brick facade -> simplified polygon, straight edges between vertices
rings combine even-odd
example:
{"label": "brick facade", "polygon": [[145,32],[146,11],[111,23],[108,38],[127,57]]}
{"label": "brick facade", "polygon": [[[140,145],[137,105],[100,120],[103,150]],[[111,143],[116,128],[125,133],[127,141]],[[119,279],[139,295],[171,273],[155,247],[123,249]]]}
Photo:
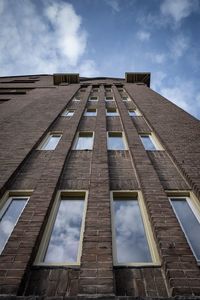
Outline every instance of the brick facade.
{"label": "brick facade", "polygon": [[[191,299],[200,296],[200,270],[168,199],[168,191],[193,192],[198,199],[200,195],[200,156],[199,121],[182,110],[143,84],[127,83],[122,79],[102,79],[80,80],[80,83],[55,86],[51,75],[40,75],[36,76],[0,78],[0,123],[1,127],[0,138],[2,142],[0,149],[0,197],[7,191],[32,190],[31,196],[0,257],[0,292],[2,300],[6,297],[24,299],[31,297],[38,300],[42,297],[60,299],[86,299],[90,297],[109,299],[128,299],[134,297],[161,299],[171,299],[176,296]],[[136,191],[141,190],[156,245],[160,258],[160,264],[155,266],[128,267],[124,266],[113,266],[110,194],[112,190]],[[88,201],[82,247],[81,264],[75,267],[59,266],[35,266],[34,262],[58,190],[88,190]],[[107,131],[123,131],[128,145],[128,150],[107,150]],[[95,132],[93,150],[74,150],[73,145],[78,131]],[[138,134],[154,132],[165,151],[145,151]],[[42,151],[37,149],[41,142],[50,131],[62,132],[62,138],[54,151]],[[84,117],[83,113],[87,107],[97,108],[97,117]],[[117,108],[120,116],[106,118],[106,107]],[[127,110],[136,108],[141,112],[141,116],[130,118]],[[75,110],[73,117],[63,117],[62,113],[66,108]],[[99,97],[99,102],[88,102],[90,95]],[[116,102],[105,102],[105,96],[114,96]],[[76,94],[82,100],[78,102],[71,101]],[[130,96],[131,101],[122,101],[122,96]],[[99,92],[92,92],[92,87],[99,85]],[[116,86],[122,84],[125,90],[120,92]],[[105,91],[108,86],[112,88],[112,92]]]}

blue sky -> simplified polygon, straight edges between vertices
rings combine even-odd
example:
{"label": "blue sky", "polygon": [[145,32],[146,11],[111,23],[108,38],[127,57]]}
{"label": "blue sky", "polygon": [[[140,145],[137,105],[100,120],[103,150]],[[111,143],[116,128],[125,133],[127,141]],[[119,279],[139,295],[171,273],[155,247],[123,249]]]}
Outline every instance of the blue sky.
{"label": "blue sky", "polygon": [[81,76],[105,76],[124,77],[125,71],[147,71],[152,73],[151,87],[178,105],[200,119],[200,86],[199,82],[200,66],[200,0],[69,0],[65,1],[37,0],[0,0],[0,76],[28,74],[63,72],[79,72]]}

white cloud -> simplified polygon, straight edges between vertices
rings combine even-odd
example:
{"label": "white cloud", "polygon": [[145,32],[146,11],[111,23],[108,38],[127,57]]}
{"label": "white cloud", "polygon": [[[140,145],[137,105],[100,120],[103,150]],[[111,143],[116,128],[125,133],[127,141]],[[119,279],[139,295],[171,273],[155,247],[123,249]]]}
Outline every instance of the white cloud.
{"label": "white cloud", "polygon": [[154,63],[162,64],[163,63],[166,61],[166,54],[162,53],[154,53],[148,52],[147,54],[146,52],[146,57],[152,61]]}
{"label": "white cloud", "polygon": [[151,35],[150,32],[145,31],[141,30],[137,32],[137,38],[141,41],[148,41],[149,40]]}
{"label": "white cloud", "polygon": [[114,12],[119,12],[120,11],[119,0],[105,0],[106,4],[110,6]]}
{"label": "white cloud", "polygon": [[[74,72],[82,68],[85,73],[80,75],[90,74],[91,76],[95,70],[95,66],[94,62],[83,59],[87,46],[87,34],[83,27],[81,16],[77,15],[72,5],[62,1],[54,3],[48,1],[44,1],[39,13],[34,1],[30,0],[25,1],[21,0],[16,1],[14,0],[7,1],[1,0],[0,12],[2,12],[0,16],[0,26],[1,30],[0,41],[0,48],[1,54],[0,59],[1,75],[41,73],[66,72]],[[12,5],[12,11],[10,8]]]}
{"label": "white cloud", "polygon": [[198,0],[164,0],[162,3],[160,8],[161,10],[162,15],[166,17],[170,17],[175,23],[178,23],[183,19],[187,17],[192,13],[195,12],[199,5]]}
{"label": "white cloud", "polygon": [[181,81],[180,79],[176,79],[173,86],[167,86],[169,87],[164,86],[160,86],[159,92],[165,97],[175,104],[191,114],[197,117],[199,117],[200,100],[200,94],[197,88],[193,82],[189,81]]}
{"label": "white cloud", "polygon": [[152,80],[151,85],[152,89],[159,91],[160,87],[163,85],[163,81],[166,79],[167,75],[167,74],[162,71],[155,71],[157,72],[153,72],[152,75]]}
{"label": "white cloud", "polygon": [[182,35],[178,35],[180,36],[175,37],[171,42],[169,46],[171,52],[171,56],[175,59],[179,58],[188,50],[190,46],[190,42],[188,38]]}

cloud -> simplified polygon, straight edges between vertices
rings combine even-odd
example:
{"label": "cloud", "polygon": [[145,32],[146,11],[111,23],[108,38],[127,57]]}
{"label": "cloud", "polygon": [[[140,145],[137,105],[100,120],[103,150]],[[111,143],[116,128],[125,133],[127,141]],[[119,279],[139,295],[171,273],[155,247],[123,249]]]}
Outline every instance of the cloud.
{"label": "cloud", "polygon": [[148,41],[149,40],[151,35],[150,32],[145,31],[141,30],[137,32],[137,38],[141,41]]}
{"label": "cloud", "polygon": [[192,13],[196,11],[199,5],[198,0],[164,0],[161,5],[160,8],[161,12],[164,17],[168,17],[174,21],[176,23],[183,21],[181,20],[187,17]]}
{"label": "cloud", "polygon": [[164,80],[166,79],[167,75],[165,72],[161,71],[156,71],[152,73],[151,85],[152,89],[159,91],[162,85],[164,86]]}
{"label": "cloud", "polygon": [[200,93],[198,92],[194,83],[190,81],[182,81],[182,83],[180,79],[179,80],[175,80],[174,85],[170,86],[161,86],[159,92],[165,97],[175,104],[191,114],[197,117],[199,117],[200,100]]}
{"label": "cloud", "polygon": [[119,0],[105,0],[106,4],[110,6],[114,12],[119,12],[120,11]]}
{"label": "cloud", "polygon": [[21,0],[16,1],[14,0],[7,1],[1,0],[0,11],[1,12],[0,19],[1,34],[0,39],[0,48],[1,54],[0,58],[1,74],[3,76],[13,74],[43,73],[66,72],[73,72],[81,68],[85,74],[81,73],[82,77],[89,73],[92,75],[95,70],[95,64],[92,60],[88,61],[83,58],[86,52],[88,35],[83,26],[81,16],[77,15],[72,5],[65,2],[55,2],[44,1],[42,5],[38,8],[33,0],[29,0],[25,1]]}
{"label": "cloud", "polygon": [[175,59],[179,58],[188,50],[190,46],[190,42],[188,38],[182,35],[181,35],[174,37],[169,46],[171,53],[171,57]]}
{"label": "cloud", "polygon": [[162,64],[163,63],[166,61],[166,54],[162,53],[152,53],[148,52],[146,55],[146,57],[152,61],[154,63]]}

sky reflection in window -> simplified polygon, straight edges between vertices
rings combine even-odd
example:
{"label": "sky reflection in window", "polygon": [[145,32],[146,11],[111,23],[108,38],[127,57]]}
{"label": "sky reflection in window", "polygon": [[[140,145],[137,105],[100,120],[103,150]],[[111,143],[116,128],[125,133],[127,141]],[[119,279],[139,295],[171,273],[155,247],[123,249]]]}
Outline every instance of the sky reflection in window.
{"label": "sky reflection in window", "polygon": [[78,150],[86,150],[84,149],[92,150],[93,148],[93,134],[91,133],[80,133],[79,135],[75,149]]}
{"label": "sky reflection in window", "polygon": [[137,200],[118,200],[114,201],[115,221],[115,234],[116,240],[117,262],[120,264],[136,263],[145,262],[152,262],[152,260],[147,240],[142,219],[140,210],[139,205]]}
{"label": "sky reflection in window", "polygon": [[150,136],[146,135],[147,136],[140,136],[141,139],[144,147],[146,149],[144,150],[148,150],[152,151],[157,149],[156,148],[151,139]]}
{"label": "sky reflection in window", "polygon": [[108,138],[108,150],[124,150],[126,149],[125,146],[122,135],[121,133],[109,133]]}
{"label": "sky reflection in window", "polygon": [[181,198],[177,199],[175,198],[171,198],[171,202],[174,209],[183,228],[187,238],[189,241],[195,254],[198,261],[200,261],[200,224],[190,207],[185,198]]}
{"label": "sky reflection in window", "polygon": [[2,216],[0,220],[0,253],[2,252],[8,239],[12,232],[26,204],[28,199],[17,199],[13,198],[6,210]]}
{"label": "sky reflection in window", "polygon": [[75,200],[70,200],[68,197],[65,201],[63,198],[60,202],[60,204],[56,218],[53,228],[49,243],[44,260],[45,263],[76,263],[77,259],[79,246],[80,236],[82,221],[83,214],[84,202],[82,198],[78,198]]}

